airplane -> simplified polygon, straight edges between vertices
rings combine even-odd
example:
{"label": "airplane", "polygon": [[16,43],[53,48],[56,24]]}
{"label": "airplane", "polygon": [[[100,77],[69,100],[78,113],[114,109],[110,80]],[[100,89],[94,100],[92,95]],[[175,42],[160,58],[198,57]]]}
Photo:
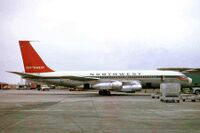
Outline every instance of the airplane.
{"label": "airplane", "polygon": [[55,71],[47,66],[42,59],[35,50],[30,43],[31,41],[24,40],[19,42],[19,44],[23,61],[25,72],[20,72],[10,71],[8,72],[13,73],[19,75],[23,78],[36,82],[54,85],[61,86],[72,87],[83,86],[84,89],[95,89],[99,90],[99,95],[109,95],[112,93],[109,91],[131,92],[139,91],[143,88],[159,88],[161,83],[180,83],[181,86],[184,87],[188,86],[192,81],[191,79],[187,77],[183,74],[179,72],[171,71],[154,70],[126,71]]}

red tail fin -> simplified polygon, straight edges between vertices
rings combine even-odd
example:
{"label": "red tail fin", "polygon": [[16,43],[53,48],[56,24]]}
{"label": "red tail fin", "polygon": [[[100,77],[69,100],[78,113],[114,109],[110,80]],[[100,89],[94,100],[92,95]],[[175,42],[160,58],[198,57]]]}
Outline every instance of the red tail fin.
{"label": "red tail fin", "polygon": [[24,65],[25,72],[28,73],[38,73],[49,72],[53,72],[53,70],[51,69],[46,65],[38,54],[31,45],[29,41],[19,41],[20,49],[21,49],[21,53]]}

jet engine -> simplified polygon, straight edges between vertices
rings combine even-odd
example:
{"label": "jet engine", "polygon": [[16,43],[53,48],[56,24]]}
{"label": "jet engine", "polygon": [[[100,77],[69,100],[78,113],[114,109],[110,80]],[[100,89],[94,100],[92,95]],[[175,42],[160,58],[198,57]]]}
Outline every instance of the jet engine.
{"label": "jet engine", "polygon": [[122,92],[131,92],[140,91],[142,89],[142,85],[139,83],[141,82],[135,81],[132,82],[126,85],[123,85],[121,89]]}
{"label": "jet engine", "polygon": [[123,83],[119,81],[114,81],[114,82],[98,83],[94,85],[93,84],[93,88],[101,90],[112,90],[124,92],[131,92],[140,91],[142,88],[142,86],[139,81],[135,81],[131,82]]}
{"label": "jet engine", "polygon": [[124,92],[132,92],[139,91],[143,88],[142,87],[141,85],[125,85],[124,87],[123,85],[121,91]]}
{"label": "jet engine", "polygon": [[93,88],[101,90],[108,90],[113,89],[114,90],[118,90],[122,88],[122,82],[116,81],[114,82],[110,82],[102,83],[98,83],[94,85],[93,84]]}

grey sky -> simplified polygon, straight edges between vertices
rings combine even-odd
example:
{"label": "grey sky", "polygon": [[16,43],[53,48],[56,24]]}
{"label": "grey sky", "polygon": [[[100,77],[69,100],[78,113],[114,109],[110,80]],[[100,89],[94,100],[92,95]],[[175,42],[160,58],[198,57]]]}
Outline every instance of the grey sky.
{"label": "grey sky", "polygon": [[0,58],[0,81],[6,82],[15,83],[20,81],[20,77],[4,72],[8,70],[19,71],[24,71],[18,44],[18,40],[36,40],[41,41],[32,43],[34,47],[49,66],[56,70],[120,70],[155,69],[159,67],[200,67],[200,53],[200,1],[198,0],[118,0],[102,0],[100,1],[90,0],[12,0],[0,0],[0,43],[1,47]]}

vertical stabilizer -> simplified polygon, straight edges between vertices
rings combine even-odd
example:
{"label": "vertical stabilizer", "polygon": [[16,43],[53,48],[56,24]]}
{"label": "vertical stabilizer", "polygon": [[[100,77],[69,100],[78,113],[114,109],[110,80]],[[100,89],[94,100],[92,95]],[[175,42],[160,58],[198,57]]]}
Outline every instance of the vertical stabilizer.
{"label": "vertical stabilizer", "polygon": [[38,73],[49,72],[53,72],[53,70],[48,67],[41,58],[31,45],[29,41],[19,41],[20,48],[23,61],[24,67],[26,73]]}

